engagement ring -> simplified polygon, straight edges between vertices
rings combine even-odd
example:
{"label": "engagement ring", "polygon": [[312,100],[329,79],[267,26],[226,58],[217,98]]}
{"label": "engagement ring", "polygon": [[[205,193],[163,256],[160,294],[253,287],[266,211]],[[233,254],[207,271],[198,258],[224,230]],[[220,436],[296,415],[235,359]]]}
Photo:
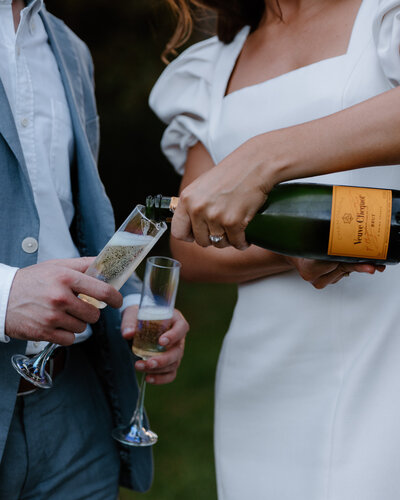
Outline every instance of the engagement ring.
{"label": "engagement ring", "polygon": [[223,239],[224,235],[211,235],[210,233],[209,238],[212,243],[218,243]]}

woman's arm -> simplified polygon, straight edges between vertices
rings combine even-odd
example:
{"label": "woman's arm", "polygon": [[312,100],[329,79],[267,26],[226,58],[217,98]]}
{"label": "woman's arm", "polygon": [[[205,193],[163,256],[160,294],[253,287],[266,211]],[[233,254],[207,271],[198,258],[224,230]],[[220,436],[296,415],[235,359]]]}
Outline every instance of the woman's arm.
{"label": "woman's arm", "polygon": [[194,243],[183,242],[171,237],[171,247],[174,257],[182,263],[182,277],[190,281],[209,282],[240,283],[293,269],[293,266],[281,256],[260,248],[253,246],[243,252],[232,248],[228,248],[220,250],[213,248],[203,248]]}
{"label": "woman's arm", "polygon": [[[204,248],[195,243],[184,242],[171,237],[171,249],[173,254],[182,264],[181,274],[185,279],[193,281],[216,282],[236,283],[258,278],[266,275],[286,271],[293,268],[280,256],[269,251],[253,246],[243,252],[231,247],[220,250],[212,247]],[[198,177],[214,168],[214,163],[207,151],[201,143],[197,144],[189,150],[185,171],[181,185],[181,191]]]}
{"label": "woman's arm", "polygon": [[[255,246],[250,247],[243,252],[231,247],[220,249],[210,247],[205,249],[194,242],[184,242],[171,236],[171,249],[173,254],[182,264],[182,275],[185,279],[193,281],[239,283],[291,270],[297,269],[302,278],[311,283],[317,288],[323,288],[330,283],[334,283],[352,271],[374,273],[375,267],[367,264],[359,265],[341,264],[333,262],[325,262],[303,259],[289,258]],[[201,143],[197,143],[189,152],[184,176],[182,180],[181,189],[184,189],[197,178],[215,167],[209,154]]]}
{"label": "woman's arm", "polygon": [[265,200],[268,193],[275,184],[286,180],[376,165],[390,165],[400,163],[400,86],[361,103],[326,117],[299,125],[256,136],[245,143],[211,170],[204,173],[181,192],[181,201],[173,219],[172,232],[176,238],[189,241],[194,237],[201,246],[210,246],[209,234],[225,234],[224,243],[240,249],[247,248],[244,232],[245,227]]}

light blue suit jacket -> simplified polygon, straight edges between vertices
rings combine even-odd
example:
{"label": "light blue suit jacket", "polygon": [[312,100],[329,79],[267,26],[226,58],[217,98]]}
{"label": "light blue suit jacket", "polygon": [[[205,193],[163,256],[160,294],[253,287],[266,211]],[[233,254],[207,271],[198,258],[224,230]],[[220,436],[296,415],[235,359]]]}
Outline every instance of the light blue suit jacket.
{"label": "light blue suit jacket", "polygon": [[[99,142],[99,127],[94,93],[92,60],[88,48],[64,23],[43,9],[41,16],[49,37],[50,44],[58,64],[71,114],[75,143],[75,161],[71,168],[76,213],[71,234],[82,256],[96,256],[114,232],[114,220],[112,208],[98,174],[97,161]],[[20,244],[28,236],[38,239],[39,231],[39,219],[27,170],[11,109],[0,79],[0,262],[17,267],[25,267],[36,263],[36,253],[27,254]],[[120,332],[120,313],[107,307],[102,313],[99,322],[93,326],[93,335],[83,345],[101,378],[111,407],[115,425],[126,424],[132,415],[137,384],[129,347]],[[11,365],[10,358],[12,354],[25,352],[26,342],[13,339],[9,343],[0,345],[0,461],[3,453],[17,393],[19,377]],[[141,491],[149,488],[152,477],[152,463],[151,450],[144,448],[121,448],[121,485]],[[138,290],[138,282],[133,279],[124,286],[125,294]]]}

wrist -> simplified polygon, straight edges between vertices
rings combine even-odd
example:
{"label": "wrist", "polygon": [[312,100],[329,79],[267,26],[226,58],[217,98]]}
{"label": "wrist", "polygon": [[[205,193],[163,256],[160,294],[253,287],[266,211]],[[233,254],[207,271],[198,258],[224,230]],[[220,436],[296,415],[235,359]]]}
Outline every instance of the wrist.
{"label": "wrist", "polygon": [[282,255],[282,256],[287,264],[289,265],[291,269],[297,269],[297,268],[296,264],[299,259],[299,258],[287,255]]}
{"label": "wrist", "polygon": [[[263,181],[263,185],[265,188],[265,193],[268,194],[274,186],[282,182],[298,177],[295,170],[299,170],[301,163],[301,143],[294,132],[293,128],[288,128],[269,132],[252,138],[253,143],[250,145],[254,149],[258,166],[258,174]],[[300,148],[296,144],[300,143]]]}

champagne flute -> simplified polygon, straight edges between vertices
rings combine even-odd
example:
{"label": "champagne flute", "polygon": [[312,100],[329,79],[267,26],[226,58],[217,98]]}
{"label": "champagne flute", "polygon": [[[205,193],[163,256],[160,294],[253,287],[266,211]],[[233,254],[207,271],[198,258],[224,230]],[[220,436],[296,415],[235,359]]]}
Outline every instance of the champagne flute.
{"label": "champagne flute", "polygon": [[[146,256],[167,228],[166,222],[155,222],[145,216],[145,211],[143,205],[137,205],[125,221],[108,242],[85,273],[90,276],[105,282],[119,290]],[[45,367],[55,349],[60,346],[50,342],[42,351],[32,356],[17,354],[13,355],[11,359],[13,366],[21,376],[39,388],[52,388],[52,377],[47,373]],[[100,309],[104,308],[107,304],[80,293],[79,298],[94,305]]]}
{"label": "champagne flute", "polygon": [[[172,319],[179,280],[180,262],[170,258],[157,256],[147,259],[140,303],[139,307],[137,328],[133,338],[132,349],[133,353],[144,360],[148,359],[165,351],[165,347],[159,345],[158,341],[160,336],[171,327]],[[144,398],[146,384],[145,380],[146,374],[144,373],[141,380],[137,402],[131,421],[127,426],[119,427],[113,430],[112,435],[117,441],[130,446],[150,446],[156,443],[158,439],[158,435],[144,425]]]}

